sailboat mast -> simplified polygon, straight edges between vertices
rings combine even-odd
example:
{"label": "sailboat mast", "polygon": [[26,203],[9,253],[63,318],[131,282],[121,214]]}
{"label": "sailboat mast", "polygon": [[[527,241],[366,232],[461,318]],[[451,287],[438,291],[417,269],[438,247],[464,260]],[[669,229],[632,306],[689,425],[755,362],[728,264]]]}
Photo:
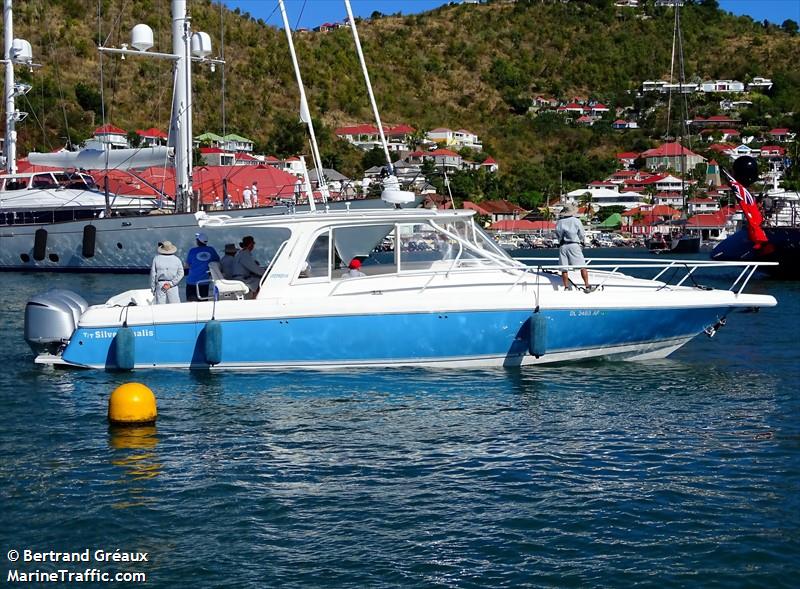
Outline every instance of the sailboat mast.
{"label": "sailboat mast", "polygon": [[[686,206],[685,184],[686,164],[686,158],[685,149],[682,144],[688,111],[688,107],[679,109],[680,121],[678,127],[678,144],[680,152],[681,180],[682,217],[685,219],[687,215]],[[686,105],[686,98],[684,92],[683,86],[685,79],[684,60],[680,19],[680,4],[676,3],[674,8],[676,12],[675,21],[676,25],[674,35],[677,40],[678,53],[679,59],[679,67],[678,78],[680,105]]]}
{"label": "sailboat mast", "polygon": [[14,64],[12,60],[13,32],[12,0],[4,0],[4,55],[5,77],[5,107],[6,119],[4,151],[5,155],[5,171],[10,174],[15,174],[17,170],[16,163],[16,142],[17,136],[15,125],[17,118],[14,89]]}
{"label": "sailboat mast", "polygon": [[356,25],[349,0],[344,0],[345,5],[359,59],[361,65],[367,88],[368,93],[376,122],[382,145],[387,163],[388,170],[390,175],[394,176],[394,168],[389,154],[388,145],[384,133],[383,128],[366,65]]}
{"label": "sailboat mast", "polygon": [[191,90],[191,79],[190,34],[189,21],[186,15],[186,0],[172,0],[172,19],[173,53],[175,57],[173,111],[170,136],[174,139],[175,161],[176,212],[186,212],[192,192],[192,182],[191,171],[192,167]]}
{"label": "sailboat mast", "polygon": [[[313,162],[317,172],[317,179],[323,203],[327,203],[327,186],[322,169],[321,160],[312,120],[301,75],[289,24],[284,2],[283,0],[279,0],[279,4],[280,8],[291,57],[300,94],[300,115],[301,121],[307,125],[311,141],[311,146]],[[310,203],[313,207],[313,193],[309,195]]]}

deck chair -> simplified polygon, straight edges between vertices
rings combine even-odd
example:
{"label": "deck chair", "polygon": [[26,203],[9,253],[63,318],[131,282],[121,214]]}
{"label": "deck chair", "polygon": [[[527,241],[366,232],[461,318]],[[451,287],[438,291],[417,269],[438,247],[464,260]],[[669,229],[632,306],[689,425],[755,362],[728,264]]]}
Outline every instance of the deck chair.
{"label": "deck chair", "polygon": [[218,293],[220,300],[244,299],[251,289],[242,281],[225,279],[222,272],[221,267],[219,262],[210,262],[209,269],[212,286]]}

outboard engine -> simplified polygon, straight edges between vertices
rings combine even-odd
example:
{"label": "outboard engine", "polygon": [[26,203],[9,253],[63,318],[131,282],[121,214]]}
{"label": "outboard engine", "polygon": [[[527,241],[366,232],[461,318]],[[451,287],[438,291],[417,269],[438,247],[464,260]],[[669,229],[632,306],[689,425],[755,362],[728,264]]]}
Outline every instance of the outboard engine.
{"label": "outboard engine", "polygon": [[36,354],[46,352],[52,354],[58,353],[62,345],[69,340],[77,326],[80,317],[89,306],[86,300],[76,293],[63,289],[52,289],[43,293],[37,294],[27,302],[25,310],[24,335],[26,341]]}

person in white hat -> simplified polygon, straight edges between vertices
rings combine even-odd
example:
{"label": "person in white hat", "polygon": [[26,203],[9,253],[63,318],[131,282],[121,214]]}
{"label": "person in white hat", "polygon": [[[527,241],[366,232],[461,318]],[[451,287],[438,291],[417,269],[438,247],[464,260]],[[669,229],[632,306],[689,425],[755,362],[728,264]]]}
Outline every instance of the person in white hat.
{"label": "person in white hat", "polygon": [[186,301],[191,301],[204,300],[208,299],[209,287],[209,263],[214,262],[219,262],[220,258],[217,252],[213,247],[208,245],[208,236],[202,232],[195,233],[196,239],[196,246],[189,251],[187,258],[187,264],[189,271],[186,277]]}
{"label": "person in white hat", "polygon": [[561,216],[556,225],[555,232],[559,242],[559,263],[562,268],[561,276],[565,290],[571,290],[568,272],[570,268],[580,268],[581,276],[585,285],[584,292],[591,292],[595,289],[589,284],[589,276],[582,250],[582,245],[585,239],[584,229],[578,216],[578,211],[576,206],[568,203],[561,212]]}
{"label": "person in white hat", "polygon": [[184,276],[183,262],[175,255],[177,248],[169,241],[165,241],[158,244],[157,253],[152,262],[150,276],[150,287],[155,296],[155,304],[174,303],[181,303],[178,285]]}

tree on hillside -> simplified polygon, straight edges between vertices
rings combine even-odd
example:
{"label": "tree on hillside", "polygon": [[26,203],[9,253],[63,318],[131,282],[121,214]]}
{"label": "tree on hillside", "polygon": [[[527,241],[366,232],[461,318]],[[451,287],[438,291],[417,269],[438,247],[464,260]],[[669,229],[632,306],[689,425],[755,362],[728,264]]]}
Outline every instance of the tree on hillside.
{"label": "tree on hillside", "polygon": [[306,127],[298,121],[296,116],[284,113],[276,114],[274,129],[267,142],[268,150],[272,153],[281,158],[296,155],[303,153],[306,145]]}

